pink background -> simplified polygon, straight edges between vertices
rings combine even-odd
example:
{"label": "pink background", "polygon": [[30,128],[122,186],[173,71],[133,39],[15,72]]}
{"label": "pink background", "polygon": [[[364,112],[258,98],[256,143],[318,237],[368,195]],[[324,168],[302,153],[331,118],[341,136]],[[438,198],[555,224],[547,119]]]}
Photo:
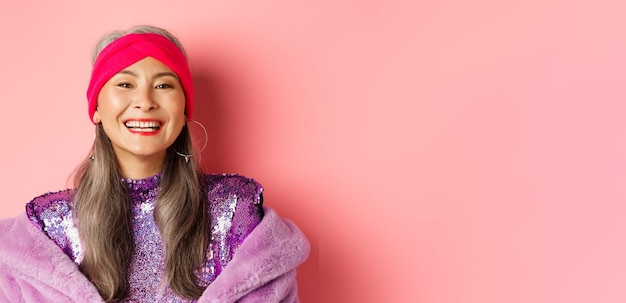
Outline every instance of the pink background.
{"label": "pink background", "polygon": [[2,184],[1,218],[17,215],[33,196],[66,187],[68,175],[86,154],[93,137],[93,127],[87,117],[85,95],[90,70],[89,53],[96,40],[107,31],[142,23],[156,24],[174,31],[188,48],[198,89],[198,117],[211,132],[209,146],[203,154],[207,170],[214,172],[236,172],[256,178],[266,186],[266,204],[297,223],[312,241],[312,254],[298,272],[302,302],[626,302],[626,257],[626,186],[626,102],[626,22],[624,1],[499,1],[493,0],[391,1],[357,0],[309,1],[187,1],[102,1],[98,6],[89,1],[67,1],[15,1],[0,10],[0,85],[0,125]]}

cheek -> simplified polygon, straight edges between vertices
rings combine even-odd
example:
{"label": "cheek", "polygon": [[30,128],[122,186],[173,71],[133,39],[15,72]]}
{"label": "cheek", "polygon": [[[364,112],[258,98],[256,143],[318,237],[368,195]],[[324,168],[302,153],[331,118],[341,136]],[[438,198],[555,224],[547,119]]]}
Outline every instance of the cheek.
{"label": "cheek", "polygon": [[180,111],[176,113],[175,118],[177,126],[178,129],[182,129],[182,128],[186,123],[187,119],[183,111]]}
{"label": "cheek", "polygon": [[118,115],[126,108],[123,98],[120,96],[110,92],[102,90],[98,98],[97,110],[100,114],[100,120],[106,120],[112,118]]}
{"label": "cheek", "polygon": [[172,115],[178,119],[181,119],[186,120],[185,111],[185,101],[183,97],[181,100],[181,101],[176,102],[176,105],[171,108]]}

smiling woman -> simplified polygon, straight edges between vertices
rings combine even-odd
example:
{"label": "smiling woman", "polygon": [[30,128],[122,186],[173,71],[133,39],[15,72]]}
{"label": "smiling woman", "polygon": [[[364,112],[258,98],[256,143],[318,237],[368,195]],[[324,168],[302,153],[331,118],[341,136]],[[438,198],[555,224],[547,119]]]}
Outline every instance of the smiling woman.
{"label": "smiling woman", "polygon": [[272,209],[262,205],[262,186],[252,179],[235,175],[209,175],[200,171],[187,125],[194,108],[193,87],[185,53],[179,41],[163,29],[142,25],[125,32],[112,32],[99,42],[94,53],[94,65],[87,95],[90,120],[95,124],[96,135],[91,154],[75,171],[75,188],[39,196],[28,203],[24,215],[0,221],[0,302],[96,302],[101,301],[156,302],[298,302],[294,268],[307,258],[309,243],[295,225],[278,217]]}
{"label": "smiling woman", "polygon": [[93,115],[92,120],[96,125],[101,124],[107,136],[111,142],[124,176],[137,179],[151,176],[161,171],[167,148],[172,145],[180,133],[186,121],[185,114],[185,94],[182,86],[175,73],[163,63],[151,57],[146,57],[122,70],[105,83],[98,96],[97,107]]}

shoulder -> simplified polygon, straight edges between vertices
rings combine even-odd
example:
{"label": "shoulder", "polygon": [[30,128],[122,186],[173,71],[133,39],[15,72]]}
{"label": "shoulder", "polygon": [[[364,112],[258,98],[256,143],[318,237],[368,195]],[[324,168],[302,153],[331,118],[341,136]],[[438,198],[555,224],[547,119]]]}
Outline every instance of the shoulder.
{"label": "shoulder", "polygon": [[205,175],[205,181],[209,206],[213,236],[224,241],[230,242],[233,248],[236,248],[247,236],[260,223],[264,216],[262,195],[263,191],[263,187],[254,179],[238,175],[218,174],[220,175]]}
{"label": "shoulder", "polygon": [[262,185],[255,180],[244,176],[233,174],[215,174],[211,175],[205,175],[205,181],[208,200],[212,214],[215,215],[231,212],[235,214],[240,214],[245,211],[249,216],[254,217],[262,218],[263,215],[262,210],[263,199],[262,197],[263,189]]}
{"label": "shoulder", "polygon": [[251,200],[249,202],[256,204],[261,204],[262,195],[263,189],[262,185],[255,180],[247,177],[235,174],[207,174],[205,177],[205,182],[209,198],[219,198],[227,196],[235,196],[241,199]]}
{"label": "shoulder", "polygon": [[49,192],[34,198],[26,204],[26,213],[30,221],[38,227],[43,230],[45,223],[45,218],[59,218],[66,217],[71,214],[72,198],[73,190],[67,189],[55,192]]}

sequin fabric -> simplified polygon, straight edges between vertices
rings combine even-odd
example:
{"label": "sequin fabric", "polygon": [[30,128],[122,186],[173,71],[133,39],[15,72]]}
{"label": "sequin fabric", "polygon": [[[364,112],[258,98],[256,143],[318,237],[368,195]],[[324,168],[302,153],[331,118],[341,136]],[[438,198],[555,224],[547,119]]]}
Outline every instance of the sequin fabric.
{"label": "sequin fabric", "polygon": [[[261,194],[264,189],[256,181],[242,176],[241,175],[205,175],[211,223],[211,238],[204,265],[197,273],[203,287],[207,286],[222,272],[246,237],[262,219],[263,215]],[[133,205],[133,227],[135,247],[129,270],[129,297],[125,302],[195,302],[195,300],[185,300],[178,297],[170,288],[161,284],[165,263],[162,240],[154,221],[153,214],[154,206],[159,193],[160,174],[152,177],[140,180],[126,179],[121,180],[127,185]],[[32,200],[26,207],[27,214],[33,224],[39,228],[70,258],[78,265],[82,261],[83,253],[77,228],[72,215],[72,189],[45,194]]]}

